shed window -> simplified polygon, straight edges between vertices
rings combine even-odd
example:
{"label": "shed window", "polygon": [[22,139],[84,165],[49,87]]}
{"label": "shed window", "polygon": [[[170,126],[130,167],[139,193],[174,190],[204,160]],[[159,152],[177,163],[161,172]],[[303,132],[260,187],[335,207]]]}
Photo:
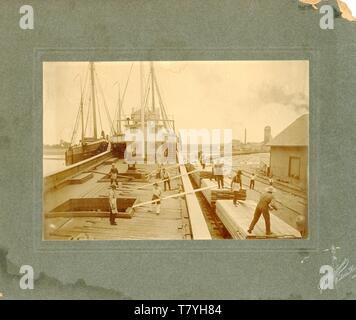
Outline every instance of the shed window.
{"label": "shed window", "polygon": [[289,177],[296,179],[300,179],[300,162],[301,162],[299,157],[290,157],[289,160]]}

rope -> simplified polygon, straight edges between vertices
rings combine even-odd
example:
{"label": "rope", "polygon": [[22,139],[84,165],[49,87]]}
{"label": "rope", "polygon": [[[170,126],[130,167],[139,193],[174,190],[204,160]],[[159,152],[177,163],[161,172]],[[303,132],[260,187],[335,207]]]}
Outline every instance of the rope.
{"label": "rope", "polygon": [[100,92],[103,98],[103,101],[106,113],[107,119],[110,125],[110,129],[112,134],[116,133],[115,132],[115,131],[112,120],[111,119],[110,114],[108,110],[106,102],[104,93],[103,92],[103,88],[102,90],[101,84],[99,80],[98,74],[97,73],[95,69],[95,74],[97,78],[97,81]]}
{"label": "rope", "polygon": [[79,107],[77,115],[75,122],[75,123],[72,135],[71,141],[71,145],[73,144],[74,138],[77,131],[78,124],[80,115],[80,104]]}
{"label": "rope", "polygon": [[[121,98],[117,101],[121,101],[121,111],[122,113],[123,104],[126,93],[126,92],[128,85],[131,74],[133,67],[134,63],[132,63],[130,69],[128,77],[126,83],[125,88],[123,93],[122,98]],[[118,118],[118,114],[119,108],[117,108],[116,111],[114,119],[117,119]]]}
{"label": "rope", "polygon": [[150,90],[149,82],[150,78],[150,75],[148,75],[147,80],[146,86],[146,90],[144,102],[144,109],[146,109],[148,101],[148,98]]}
{"label": "rope", "polygon": [[164,125],[167,129],[167,127],[166,123],[168,123],[168,126],[173,129],[171,124],[172,123],[168,122],[168,116],[166,112],[162,97],[161,96],[157,80],[155,76],[154,77],[154,81],[156,85],[157,91],[158,96],[161,109],[163,119],[165,120]]}
{"label": "rope", "polygon": [[100,105],[99,102],[97,89],[95,87],[95,93],[97,101],[98,106],[97,110],[98,108],[99,119],[100,123],[101,133],[103,130],[102,121],[100,109]]}
{"label": "rope", "polygon": [[[72,134],[71,141],[71,145],[72,145],[76,136],[78,129],[80,116],[81,112],[80,113],[81,106],[79,102],[79,107]],[[89,68],[87,68],[85,76],[85,79],[83,88],[81,88],[81,97],[83,105],[83,109],[84,108],[84,104],[85,94],[86,85],[88,74],[88,72]]]}
{"label": "rope", "polygon": [[[86,133],[89,120],[89,118],[90,108],[88,108],[87,112],[87,116],[85,124],[84,137]],[[88,102],[90,103],[91,102],[91,98],[89,96],[88,100],[89,100]]]}

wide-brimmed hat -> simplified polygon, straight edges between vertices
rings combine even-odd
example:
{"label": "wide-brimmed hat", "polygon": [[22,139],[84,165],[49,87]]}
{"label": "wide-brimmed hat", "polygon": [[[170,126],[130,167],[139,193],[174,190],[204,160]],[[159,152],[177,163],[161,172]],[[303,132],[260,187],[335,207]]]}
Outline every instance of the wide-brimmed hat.
{"label": "wide-brimmed hat", "polygon": [[274,188],[271,186],[270,186],[266,188],[266,192],[274,193],[275,192],[275,188]]}
{"label": "wide-brimmed hat", "polygon": [[153,186],[158,186],[158,183],[154,183]]}

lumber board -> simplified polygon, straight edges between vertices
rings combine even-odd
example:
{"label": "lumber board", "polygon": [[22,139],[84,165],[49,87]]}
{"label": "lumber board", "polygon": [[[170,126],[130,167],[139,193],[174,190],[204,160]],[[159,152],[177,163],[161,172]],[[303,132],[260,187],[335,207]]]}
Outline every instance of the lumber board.
{"label": "lumber board", "polygon": [[[246,239],[250,238],[261,239],[272,238],[270,237],[266,237],[265,232],[265,223],[262,215],[251,234],[250,235],[247,231],[253,218],[255,208],[257,204],[256,202],[251,200],[245,201],[240,201],[236,208],[230,200],[218,200],[216,203],[216,211],[218,216],[232,237],[236,239]],[[273,238],[301,238],[300,234],[297,230],[290,226],[272,213],[270,213],[271,229],[274,234]]]}
{"label": "lumber board", "polygon": [[[110,216],[110,212],[104,211],[55,211],[57,212],[46,213],[45,216],[47,218],[71,218],[94,217],[107,218]],[[134,213],[132,210],[128,212],[120,212],[116,214],[116,217],[119,218],[131,219]]]}

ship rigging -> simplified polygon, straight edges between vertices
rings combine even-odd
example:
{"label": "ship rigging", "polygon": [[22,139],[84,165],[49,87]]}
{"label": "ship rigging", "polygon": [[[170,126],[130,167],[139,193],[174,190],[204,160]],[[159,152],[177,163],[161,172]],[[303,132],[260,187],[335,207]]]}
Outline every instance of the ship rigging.
{"label": "ship rigging", "polygon": [[[65,151],[65,162],[67,166],[71,165],[99,154],[105,152],[108,148],[109,143],[108,138],[105,134],[103,129],[102,120],[100,109],[99,97],[101,96],[106,113],[107,119],[111,126],[110,131],[114,132],[109,111],[107,107],[102,88],[93,62],[89,62],[88,68],[85,77],[84,86],[81,86],[81,92],[80,103],[72,135],[70,147]],[[101,132],[100,136],[98,135],[97,114],[99,117]],[[92,135],[88,135],[88,127],[91,121],[92,123]],[[77,143],[79,126],[81,127],[81,131],[79,143]],[[88,105],[86,109],[86,116],[85,113],[85,106]]]}

